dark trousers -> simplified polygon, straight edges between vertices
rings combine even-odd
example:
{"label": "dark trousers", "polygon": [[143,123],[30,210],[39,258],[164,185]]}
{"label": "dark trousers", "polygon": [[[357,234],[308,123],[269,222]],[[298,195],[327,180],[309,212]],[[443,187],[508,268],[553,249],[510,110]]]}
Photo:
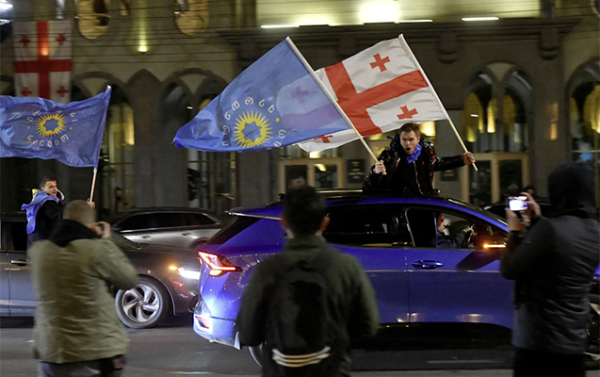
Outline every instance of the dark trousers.
{"label": "dark trousers", "polygon": [[585,377],[585,362],[583,354],[556,354],[536,351],[519,348],[516,348],[514,363],[514,377],[533,377],[537,376],[552,377]]}
{"label": "dark trousers", "polygon": [[123,356],[119,356],[112,358],[72,363],[56,364],[52,363],[40,362],[38,370],[38,377],[118,377],[122,376],[124,360]]}

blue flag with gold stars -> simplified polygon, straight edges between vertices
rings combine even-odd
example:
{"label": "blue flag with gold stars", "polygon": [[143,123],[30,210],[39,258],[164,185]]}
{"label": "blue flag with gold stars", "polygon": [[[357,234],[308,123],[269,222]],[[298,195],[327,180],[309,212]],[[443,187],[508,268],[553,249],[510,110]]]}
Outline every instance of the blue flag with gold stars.
{"label": "blue flag with gold stars", "polygon": [[75,167],[93,167],[97,168],[107,111],[110,99],[111,90],[109,86],[106,91],[86,100],[64,104],[57,103],[43,98],[0,96],[0,157],[15,157],[28,158],[55,159],[67,165]]}
{"label": "blue flag with gold stars", "polygon": [[255,151],[281,147],[348,129],[347,125],[333,103],[328,97],[293,48],[288,40],[284,40],[255,62],[230,83],[225,90],[204,108],[189,122],[178,130],[174,140],[175,146],[204,151],[229,152]]}

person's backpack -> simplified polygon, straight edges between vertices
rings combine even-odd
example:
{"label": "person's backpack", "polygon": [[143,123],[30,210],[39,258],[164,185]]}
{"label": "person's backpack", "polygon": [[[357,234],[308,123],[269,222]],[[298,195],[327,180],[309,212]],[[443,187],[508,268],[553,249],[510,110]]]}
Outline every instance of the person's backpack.
{"label": "person's backpack", "polygon": [[274,368],[275,375],[283,377],[291,376],[296,377],[305,376],[332,377],[337,376],[349,342],[348,335],[338,308],[326,281],[321,272],[337,253],[329,251],[321,251],[312,261],[299,261],[291,264],[281,253],[283,276],[275,289],[268,315],[268,327],[266,339],[265,356]]}

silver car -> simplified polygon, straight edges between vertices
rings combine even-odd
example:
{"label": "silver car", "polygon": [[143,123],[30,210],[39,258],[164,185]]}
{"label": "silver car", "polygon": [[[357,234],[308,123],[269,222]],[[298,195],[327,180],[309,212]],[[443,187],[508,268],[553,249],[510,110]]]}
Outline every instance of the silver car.
{"label": "silver car", "polygon": [[204,210],[192,208],[165,207],[160,208],[145,208],[126,211],[108,220],[112,228],[131,241],[143,244],[165,245],[186,248],[194,247],[205,242],[220,230],[222,225],[218,218]]}

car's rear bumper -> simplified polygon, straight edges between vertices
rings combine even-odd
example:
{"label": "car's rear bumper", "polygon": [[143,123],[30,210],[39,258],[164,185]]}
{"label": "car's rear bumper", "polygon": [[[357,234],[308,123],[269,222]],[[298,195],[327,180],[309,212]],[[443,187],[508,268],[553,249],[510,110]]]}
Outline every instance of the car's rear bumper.
{"label": "car's rear bumper", "polygon": [[207,340],[240,349],[239,336],[235,326],[235,320],[213,317],[200,296],[194,311],[194,315],[193,328],[196,333]]}
{"label": "car's rear bumper", "polygon": [[212,331],[208,330],[199,323],[203,322],[194,315],[193,329],[197,334],[211,342],[213,342],[240,349],[239,338],[238,332],[234,330],[235,322],[231,320],[227,320],[211,318],[213,326]]}

